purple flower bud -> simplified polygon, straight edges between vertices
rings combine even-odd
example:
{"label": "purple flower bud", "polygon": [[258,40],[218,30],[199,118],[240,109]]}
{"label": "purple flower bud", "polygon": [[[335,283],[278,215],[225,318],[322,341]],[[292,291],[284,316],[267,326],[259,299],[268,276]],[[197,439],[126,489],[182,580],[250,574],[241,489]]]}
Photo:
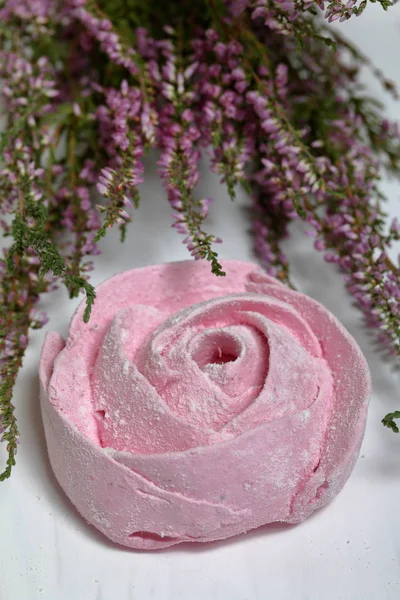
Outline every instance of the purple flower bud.
{"label": "purple flower bud", "polygon": [[107,196],[108,194],[108,188],[105,187],[105,185],[99,182],[96,184],[96,188],[99,193],[104,196]]}

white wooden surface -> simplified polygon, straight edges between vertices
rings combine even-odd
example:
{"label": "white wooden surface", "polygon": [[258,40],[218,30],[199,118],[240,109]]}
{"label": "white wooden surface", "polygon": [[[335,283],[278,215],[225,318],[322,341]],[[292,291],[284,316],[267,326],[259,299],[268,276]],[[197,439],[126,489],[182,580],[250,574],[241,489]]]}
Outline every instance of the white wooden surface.
{"label": "white wooden surface", "polygon": [[[307,238],[297,231],[287,250],[293,260],[296,281],[300,289],[321,301],[337,315],[356,338],[367,356],[373,375],[374,389],[366,435],[360,458],[353,475],[335,502],[299,526],[291,528],[276,526],[262,529],[230,541],[202,546],[181,546],[159,553],[136,553],[112,545],[79,517],[62,492],[52,475],[46,453],[38,401],[37,367],[44,331],[34,334],[15,392],[21,435],[18,465],[11,480],[0,485],[0,600],[386,600],[400,599],[400,437],[381,427],[380,418],[391,409],[399,406],[399,377],[373,353],[368,337],[361,326],[360,316],[345,293],[340,277],[316,256]],[[156,175],[154,162],[149,161],[140,209],[124,246],[118,244],[116,235],[111,235],[104,245],[106,252],[98,259],[93,281],[97,283],[119,271],[139,265],[186,258],[186,250],[170,226],[169,210]],[[344,25],[342,29],[400,85],[400,5],[387,14],[372,5],[362,17]],[[233,206],[215,177],[210,175],[205,166],[201,192],[216,198],[208,228],[222,236],[221,257],[251,259],[251,245],[245,217],[246,200],[243,196]],[[60,290],[43,303],[51,316],[50,328],[65,334],[74,306]],[[398,183],[384,181],[384,188],[391,198],[389,210],[400,217]],[[400,105],[389,101],[387,113],[400,119]],[[380,93],[377,84],[366,74],[372,93]]]}

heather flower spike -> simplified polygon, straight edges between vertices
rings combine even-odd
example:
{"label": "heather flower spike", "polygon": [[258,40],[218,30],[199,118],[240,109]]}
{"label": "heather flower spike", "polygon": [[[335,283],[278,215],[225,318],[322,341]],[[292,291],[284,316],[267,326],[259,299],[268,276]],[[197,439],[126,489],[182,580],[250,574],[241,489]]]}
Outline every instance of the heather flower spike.
{"label": "heather flower spike", "polygon": [[[378,182],[383,168],[398,176],[400,172],[400,126],[385,119],[384,111],[367,96],[360,83],[359,68],[368,67],[390,95],[399,97],[394,84],[336,30],[329,29],[329,21],[344,21],[368,9],[367,2],[334,0],[195,0],[175,10],[173,2],[132,2],[141,9],[127,8],[124,0],[0,0],[0,87],[5,113],[5,126],[0,138],[0,225],[7,243],[0,261],[1,287],[0,330],[0,432],[8,456],[0,479],[8,478],[14,465],[19,434],[11,395],[29,340],[30,330],[42,327],[48,319],[37,307],[40,296],[64,284],[71,297],[86,293],[85,321],[89,320],[95,292],[89,281],[93,257],[99,253],[98,241],[115,225],[124,239],[139,202],[140,185],[144,179],[143,157],[151,148],[158,152],[158,169],[171,210],[171,223],[194,260],[207,260],[214,275],[225,276],[216,250],[221,241],[217,231],[208,232],[207,220],[214,199],[198,196],[199,158],[206,155],[233,200],[240,185],[250,196],[249,222],[253,232],[255,250],[265,271],[290,286],[290,265],[280,246],[293,220],[302,218],[318,252],[342,272],[349,292],[385,351],[396,357],[400,352],[400,267],[389,258],[389,247],[400,238],[399,222],[387,223]],[[397,432],[398,410],[383,418],[383,424]],[[378,0],[385,10],[392,4],[387,0]]]}

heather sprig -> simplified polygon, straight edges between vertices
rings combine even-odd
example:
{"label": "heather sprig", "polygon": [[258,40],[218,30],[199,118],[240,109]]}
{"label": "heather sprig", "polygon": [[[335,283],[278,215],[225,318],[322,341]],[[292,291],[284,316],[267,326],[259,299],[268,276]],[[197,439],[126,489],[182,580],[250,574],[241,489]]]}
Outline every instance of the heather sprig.
{"label": "heather sprig", "polygon": [[171,39],[175,34],[174,29],[169,29],[170,39],[152,43],[154,56],[159,58],[158,64],[152,59],[150,63],[150,73],[162,99],[156,137],[157,143],[161,151],[161,156],[158,162],[161,177],[164,184],[173,213],[173,226],[178,233],[185,235],[184,242],[195,260],[204,259],[210,262],[212,272],[219,276],[225,275],[212,244],[222,241],[215,236],[207,233],[203,230],[203,222],[207,216],[211,200],[207,198],[198,200],[194,196],[194,191],[199,180],[198,163],[200,159],[200,153],[197,143],[201,137],[201,132],[194,118],[194,108],[195,92],[190,89],[190,83],[196,74],[197,66],[196,61],[185,66],[182,56],[175,52]]}
{"label": "heather sprig", "polygon": [[203,133],[203,144],[211,148],[210,157],[211,168],[222,176],[221,181],[226,184],[230,198],[235,199],[235,190],[238,184],[246,185],[245,165],[249,163],[253,154],[255,129],[254,121],[248,118],[245,92],[248,86],[245,72],[241,65],[241,56],[243,49],[240,43],[236,41],[223,42],[215,30],[209,28],[205,33],[204,39],[197,39],[193,42],[197,81],[196,85],[197,107],[196,113]]}
{"label": "heather sprig", "polygon": [[109,157],[108,165],[102,169],[97,184],[97,189],[108,201],[107,205],[99,205],[98,209],[104,214],[104,221],[96,236],[96,241],[104,237],[108,228],[112,227],[116,223],[120,224],[122,235],[125,235],[126,223],[130,221],[130,216],[126,209],[139,206],[139,195],[137,187],[143,180],[143,165],[141,161],[145,146],[153,141],[154,131],[149,106],[140,89],[129,87],[127,82],[124,78],[119,90],[113,88],[105,90],[105,103],[100,105],[97,111],[100,136],[100,144]]}
{"label": "heather sprig", "polygon": [[139,69],[136,60],[136,53],[132,47],[127,46],[115,30],[107,15],[101,11],[95,1],[91,0],[70,0],[72,10],[70,18],[78,20],[83,25],[85,29],[99,44],[101,49],[115,65],[120,66],[127,70],[132,75],[138,75]]}
{"label": "heather sprig", "polygon": [[[324,16],[330,23],[337,20],[342,22],[347,20],[354,16],[360,16],[367,7],[368,1],[364,0],[360,2],[356,0],[348,0],[346,3],[341,0],[225,0],[227,6],[231,16],[236,17],[242,13],[246,8],[251,10],[252,19],[262,18],[267,26],[271,29],[277,30],[282,33],[287,33],[290,22],[294,22],[298,19],[303,17],[305,12],[313,15],[317,14],[318,9],[324,12]],[[368,0],[372,3],[378,1],[384,10],[387,10],[393,3],[389,0]],[[294,29],[289,29],[290,33]]]}
{"label": "heather sprig", "polygon": [[12,393],[18,372],[21,366],[27,343],[29,329],[34,326],[39,327],[46,322],[42,316],[35,316],[34,307],[41,293],[47,290],[48,282],[38,280],[35,256],[24,259],[16,259],[12,275],[8,270],[5,259],[0,260],[0,271],[2,283],[0,313],[0,372],[1,376],[0,391],[0,426],[1,440],[5,443],[8,456],[4,471],[0,473],[0,481],[8,478],[15,463],[19,433],[15,415],[15,409],[12,403]]}

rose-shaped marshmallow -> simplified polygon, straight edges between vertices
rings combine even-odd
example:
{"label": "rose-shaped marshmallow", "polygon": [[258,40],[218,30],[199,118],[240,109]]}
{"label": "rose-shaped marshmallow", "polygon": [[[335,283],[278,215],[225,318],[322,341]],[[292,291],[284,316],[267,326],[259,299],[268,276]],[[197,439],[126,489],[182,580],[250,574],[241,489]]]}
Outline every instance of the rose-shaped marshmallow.
{"label": "rose-shaped marshmallow", "polygon": [[342,487],[353,468],[363,436],[370,386],[369,370],[357,345],[337,320],[319,303],[282,285],[249,262],[224,261],[227,277],[215,278],[203,262],[185,262],[147,267],[119,274],[99,286],[90,324],[82,323],[83,305],[74,314],[66,344],[55,332],[47,336],[41,358],[42,411],[51,465],[62,487],[83,516],[113,541],[138,549],[156,549],[187,541],[209,541],[226,538],[275,521],[297,523],[331,500]]}

